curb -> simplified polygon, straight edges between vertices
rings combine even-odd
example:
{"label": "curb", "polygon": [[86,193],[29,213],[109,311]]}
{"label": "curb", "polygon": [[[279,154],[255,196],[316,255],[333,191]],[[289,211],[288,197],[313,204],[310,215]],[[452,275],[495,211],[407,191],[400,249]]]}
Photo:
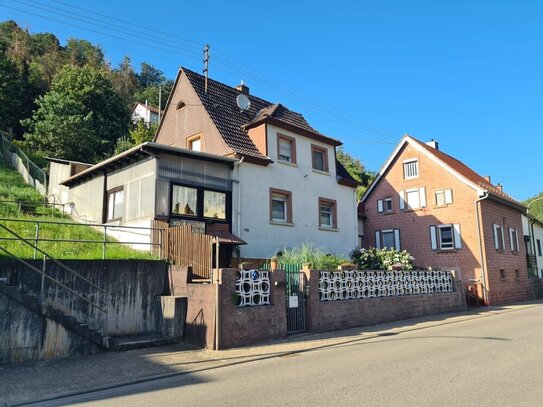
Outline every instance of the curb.
{"label": "curb", "polygon": [[[7,407],[26,406],[34,404],[63,399],[76,396],[114,389],[117,388],[185,375],[253,362],[309,352],[344,345],[350,343],[398,335],[404,333],[417,331],[434,327],[450,325],[479,318],[486,318],[506,313],[510,313],[543,305],[541,302],[533,302],[522,305],[514,306],[504,309],[500,307],[490,307],[484,308],[485,314],[475,313],[471,311],[467,311],[457,316],[455,320],[441,322],[437,321],[431,322],[421,322],[422,326],[403,329],[399,328],[398,332],[389,332],[396,328],[393,327],[385,328],[379,331],[368,333],[362,337],[352,339],[353,335],[346,336],[348,339],[303,349],[298,349],[274,353],[262,356],[247,356],[245,360],[241,360],[225,364],[187,371],[158,374],[104,386],[98,386],[93,388],[60,393],[42,398],[12,404],[4,403],[1,407]],[[332,338],[322,338],[321,341],[332,340]],[[318,335],[323,333],[305,335],[310,336]],[[457,313],[443,314],[444,315],[453,315]],[[278,346],[289,343],[283,342]],[[400,322],[398,321],[392,321],[389,323]],[[272,344],[270,343],[263,346]]]}

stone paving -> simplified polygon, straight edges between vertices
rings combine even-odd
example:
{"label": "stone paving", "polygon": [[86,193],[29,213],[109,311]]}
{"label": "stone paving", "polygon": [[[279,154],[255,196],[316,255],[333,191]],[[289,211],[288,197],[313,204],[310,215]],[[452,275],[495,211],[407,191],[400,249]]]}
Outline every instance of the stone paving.
{"label": "stone paving", "polygon": [[176,375],[185,374],[273,357],[284,357],[291,354],[337,346],[373,338],[377,336],[395,335],[399,333],[438,325],[456,323],[469,319],[487,317],[500,313],[512,311],[542,304],[540,302],[502,307],[486,308],[460,313],[438,315],[328,333],[298,335],[284,340],[264,343],[257,346],[219,351],[213,351],[194,349],[189,345],[183,344],[113,353],[105,353],[52,361],[0,366],[0,406],[12,406],[52,399]]}

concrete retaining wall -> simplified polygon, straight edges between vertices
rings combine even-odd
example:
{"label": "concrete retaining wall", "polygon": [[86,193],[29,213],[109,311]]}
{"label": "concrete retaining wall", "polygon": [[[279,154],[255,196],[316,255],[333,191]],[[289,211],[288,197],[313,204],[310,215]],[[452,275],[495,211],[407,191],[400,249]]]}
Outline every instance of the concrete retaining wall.
{"label": "concrete retaining wall", "polygon": [[[53,263],[47,266],[48,274],[70,287],[74,286],[76,292],[89,292],[93,301],[103,301],[108,312],[107,315],[47,279],[44,285],[44,296],[47,303],[55,304],[55,307],[74,317],[81,322],[87,322],[92,328],[100,330],[105,336],[120,335],[156,331],[161,313],[160,299],[156,297],[169,293],[167,274],[167,263],[160,261],[124,260],[67,260],[63,263],[106,291],[104,295],[80,279],[74,279],[72,275]],[[33,295],[40,295],[41,276],[20,263],[12,261],[2,261],[0,265],[0,277],[7,277],[9,285],[18,285]],[[41,269],[41,261],[30,261],[36,268]]]}

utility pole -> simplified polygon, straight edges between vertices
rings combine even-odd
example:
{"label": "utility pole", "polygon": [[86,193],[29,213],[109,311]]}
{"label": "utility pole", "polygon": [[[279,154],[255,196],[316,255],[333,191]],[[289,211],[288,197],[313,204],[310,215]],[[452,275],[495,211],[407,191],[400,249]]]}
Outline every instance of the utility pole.
{"label": "utility pole", "polygon": [[158,109],[159,107],[158,116],[158,123],[160,123],[161,119],[161,91],[162,85],[159,85],[159,93],[158,100],[159,104]]}
{"label": "utility pole", "polygon": [[203,60],[204,66],[203,71],[205,78],[205,92],[207,95],[208,81],[208,71],[209,57],[209,53],[210,45],[206,44],[203,50],[204,54],[204,58]]}

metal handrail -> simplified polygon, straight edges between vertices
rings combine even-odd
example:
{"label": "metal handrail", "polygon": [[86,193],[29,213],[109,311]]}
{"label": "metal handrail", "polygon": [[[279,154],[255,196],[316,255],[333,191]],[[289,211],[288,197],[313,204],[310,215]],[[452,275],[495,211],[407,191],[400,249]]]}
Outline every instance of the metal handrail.
{"label": "metal handrail", "polygon": [[[30,223],[36,225],[36,236],[31,238],[37,245],[39,241],[46,242],[73,243],[92,243],[104,245],[103,254],[103,260],[106,256],[106,250],[105,246],[108,244],[139,245],[147,245],[153,247],[159,246],[160,258],[161,256],[163,241],[163,235],[164,229],[159,227],[127,226],[86,223],[74,223],[54,221],[20,219],[8,218],[0,218],[0,222],[13,222]],[[39,228],[41,224],[60,225],[66,226],[104,228],[104,238],[101,240],[59,239],[39,238]],[[156,231],[160,231],[160,238],[158,243],[156,243],[151,240],[147,242],[115,241],[107,240],[107,232],[108,228],[111,230],[123,231],[124,230],[135,230]],[[13,240],[19,240],[15,238],[0,237],[0,240],[4,240],[8,241]]]}
{"label": "metal handrail", "polygon": [[107,315],[107,310],[101,307],[93,302],[62,283],[52,277],[48,275],[29,263],[22,259],[18,257],[0,245],[0,249],[14,259],[20,262],[41,275],[46,278],[80,298],[92,306],[103,312]]}
{"label": "metal handrail", "polygon": [[98,290],[103,293],[106,293],[106,291],[83,276],[74,270],[70,268],[51,256],[47,253],[39,248],[4,225],[0,223],[0,227],[10,233],[29,246],[38,251],[51,260],[57,265],[63,269],[71,273],[87,283],[92,287]]}

